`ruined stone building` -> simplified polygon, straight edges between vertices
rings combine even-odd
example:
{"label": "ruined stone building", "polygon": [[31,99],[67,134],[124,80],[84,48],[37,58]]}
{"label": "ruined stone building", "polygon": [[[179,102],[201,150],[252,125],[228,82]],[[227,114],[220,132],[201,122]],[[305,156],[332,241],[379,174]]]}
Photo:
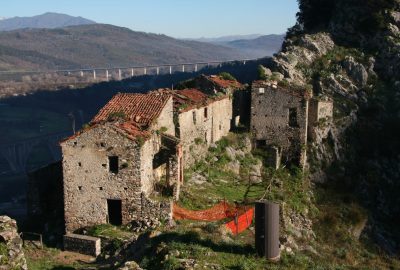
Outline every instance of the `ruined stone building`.
{"label": "ruined stone building", "polygon": [[176,114],[176,128],[177,136],[180,138],[183,150],[184,164],[186,166],[192,165],[196,159],[201,159],[207,150],[209,146],[228,134],[231,128],[232,112],[232,99],[230,95],[220,95],[211,97],[196,89],[186,89],[178,91],[172,91],[173,94]]}
{"label": "ruined stone building", "polygon": [[248,126],[249,122],[250,106],[250,97],[249,93],[244,85],[235,80],[227,80],[218,75],[212,75],[208,76],[204,75],[201,75],[192,80],[188,81],[188,86],[193,87],[197,89],[201,89],[205,93],[212,95],[222,94],[231,96],[233,101],[232,106],[232,120],[231,127],[237,127],[241,125]]}
{"label": "ruined stone building", "polygon": [[83,227],[104,223],[123,224],[144,216],[167,216],[170,211],[169,204],[156,203],[149,198],[154,192],[157,184],[162,183],[171,188],[176,199],[179,195],[179,188],[183,181],[183,167],[194,163],[193,152],[197,148],[207,150],[208,146],[229,133],[231,127],[232,113],[232,99],[230,95],[224,94],[210,96],[197,89],[188,89],[177,91],[161,89],[147,94],[116,94],[99,112],[91,122],[89,127],[62,142],[61,146],[63,155],[64,211],[66,232],[72,232]]}
{"label": "ruined stone building", "polygon": [[181,159],[181,153],[179,141],[174,137],[175,133],[173,118],[173,100],[170,94],[158,91],[147,94],[119,94],[113,97],[107,105],[92,120],[90,128],[85,129],[74,136],[62,142],[64,189],[64,213],[67,232],[72,232],[82,227],[105,223],[120,224],[125,224],[143,215],[151,215],[153,211],[160,211],[155,205],[151,205],[148,198],[153,191],[157,176],[162,175],[162,169],[170,182],[179,182],[182,176],[180,163]]}
{"label": "ruined stone building", "polygon": [[281,162],[297,164],[304,168],[306,161],[306,151],[309,129],[318,121],[332,117],[333,111],[333,103],[330,101],[321,101],[312,98],[312,93],[304,89],[280,86],[275,81],[257,81],[252,84],[251,97],[251,123],[250,130],[253,136],[254,146],[258,148],[263,148],[268,151],[271,165],[279,169]]}
{"label": "ruined stone building", "polygon": [[251,96],[251,130],[256,147],[264,147],[268,148],[271,158],[271,162],[274,167],[279,167],[281,160],[295,163],[304,166],[306,159],[307,131],[308,125],[308,114],[310,94],[305,91],[298,91],[276,85],[276,83],[264,81],[253,82]]}

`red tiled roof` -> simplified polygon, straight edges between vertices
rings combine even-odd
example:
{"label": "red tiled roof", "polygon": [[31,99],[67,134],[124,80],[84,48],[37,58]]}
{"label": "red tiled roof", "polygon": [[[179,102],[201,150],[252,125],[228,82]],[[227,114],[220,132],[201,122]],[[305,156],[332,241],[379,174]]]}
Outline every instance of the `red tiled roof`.
{"label": "red tiled roof", "polygon": [[217,85],[222,88],[240,88],[243,86],[238,81],[234,80],[226,80],[220,77],[221,76],[211,75],[213,76],[209,76],[208,78]]}
{"label": "red tiled roof", "polygon": [[[128,137],[129,139],[134,140],[138,137],[147,138],[150,136],[150,133],[141,129],[136,125],[132,123],[126,122],[122,123],[116,122],[114,123],[110,123],[110,127]],[[83,129],[79,131],[73,135],[60,141],[60,145],[62,143],[76,138],[83,133],[100,125],[98,124],[93,124],[87,128]]]}
{"label": "red tiled roof", "polygon": [[186,89],[182,90],[178,90],[172,91],[169,92],[173,95],[174,107],[175,110],[181,112],[187,111],[193,108],[198,107],[205,106],[217,100],[228,97],[226,96],[222,96],[218,98],[212,98],[198,89]]}
{"label": "red tiled roof", "polygon": [[136,124],[140,126],[149,126],[160,114],[171,95],[164,91],[154,91],[147,94],[117,94],[102,108],[92,121],[92,123],[96,123],[108,120],[111,115],[121,113],[125,116],[125,120]]}

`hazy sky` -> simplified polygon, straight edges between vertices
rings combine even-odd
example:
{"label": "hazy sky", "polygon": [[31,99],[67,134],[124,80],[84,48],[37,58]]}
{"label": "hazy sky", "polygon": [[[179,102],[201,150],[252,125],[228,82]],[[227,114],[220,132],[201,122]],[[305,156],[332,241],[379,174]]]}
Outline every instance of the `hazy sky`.
{"label": "hazy sky", "polygon": [[141,31],[166,34],[175,37],[214,37],[227,35],[248,34],[261,34],[284,33],[286,29],[295,23],[295,15],[298,9],[296,0],[117,0],[13,0],[1,4],[0,17],[31,16],[49,12],[56,12],[88,18],[100,23],[107,23],[130,28],[134,30]]}

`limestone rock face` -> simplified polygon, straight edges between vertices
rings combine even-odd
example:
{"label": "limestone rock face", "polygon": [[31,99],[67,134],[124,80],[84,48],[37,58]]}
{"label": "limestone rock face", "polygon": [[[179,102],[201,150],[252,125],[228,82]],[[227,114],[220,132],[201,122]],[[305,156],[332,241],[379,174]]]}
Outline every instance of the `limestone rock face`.
{"label": "limestone rock face", "polygon": [[290,81],[294,81],[298,83],[305,83],[305,79],[303,74],[298,68],[299,65],[309,65],[316,59],[325,54],[335,46],[334,42],[328,33],[319,33],[310,35],[306,34],[302,36],[297,40],[295,42],[288,39],[282,51],[273,58],[273,69],[281,73]]}
{"label": "limestone rock face", "polygon": [[348,57],[347,57],[343,64],[345,69],[346,70],[348,75],[360,86],[365,86],[367,83],[368,77],[368,73],[366,69],[362,64],[355,62],[354,58],[350,56]]}
{"label": "limestone rock face", "polygon": [[22,240],[18,234],[16,221],[12,219],[7,216],[0,216],[0,270],[15,270],[19,269],[26,270],[28,269],[25,257],[22,246]]}

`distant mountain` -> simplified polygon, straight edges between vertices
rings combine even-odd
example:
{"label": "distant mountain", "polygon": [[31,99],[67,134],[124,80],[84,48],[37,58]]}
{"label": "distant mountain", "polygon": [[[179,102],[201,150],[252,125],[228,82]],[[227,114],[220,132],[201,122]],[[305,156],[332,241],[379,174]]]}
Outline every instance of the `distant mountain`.
{"label": "distant mountain", "polygon": [[236,40],[228,42],[218,43],[218,44],[237,49],[248,55],[248,56],[252,58],[256,58],[268,56],[272,56],[273,54],[278,52],[281,48],[285,35],[283,34],[281,35],[269,35],[261,36],[257,38],[253,39],[246,39]]}
{"label": "distant mountain", "polygon": [[191,39],[196,41],[205,42],[213,44],[232,48],[240,51],[249,58],[258,58],[267,56],[271,56],[280,50],[285,36],[284,34],[280,35],[272,34],[273,35],[268,35],[250,34],[252,35],[247,35],[227,36],[215,38],[207,38]]}
{"label": "distant mountain", "polygon": [[80,17],[75,17],[63,14],[49,12],[41,15],[30,17],[17,17],[1,19],[0,22],[0,31],[7,31],[20,29],[27,28],[59,28],[69,26],[80,25],[95,24],[96,22]]}
{"label": "distant mountain", "polygon": [[129,29],[110,25],[98,24],[93,24],[54,29],[26,29],[0,32],[0,70],[62,69],[92,67],[132,66],[150,64],[162,64],[203,61],[242,59],[248,56],[237,49],[213,44],[193,41],[178,40],[167,36],[133,31]]}
{"label": "distant mountain", "polygon": [[188,40],[192,40],[201,42],[214,43],[224,43],[233,41],[238,40],[245,40],[254,39],[259,37],[263,35],[260,34],[251,34],[247,35],[235,35],[225,36],[213,38],[205,38],[205,37],[194,39],[186,39]]}

